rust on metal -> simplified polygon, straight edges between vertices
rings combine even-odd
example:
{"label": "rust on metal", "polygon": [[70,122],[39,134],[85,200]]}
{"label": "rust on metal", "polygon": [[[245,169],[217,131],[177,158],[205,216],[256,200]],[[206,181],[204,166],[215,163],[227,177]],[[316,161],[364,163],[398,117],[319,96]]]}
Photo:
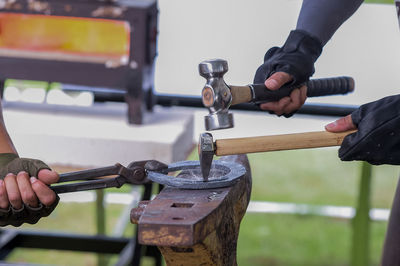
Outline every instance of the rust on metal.
{"label": "rust on metal", "polygon": [[130,219],[138,224],[138,237],[141,244],[158,246],[163,255],[167,265],[236,265],[236,248],[240,223],[245,213],[250,198],[251,186],[251,174],[247,156],[243,155],[222,157],[222,160],[238,162],[246,168],[246,172],[233,186],[215,189],[187,190],[169,187],[164,188],[144,209],[138,220],[136,215]]}
{"label": "rust on metal", "polygon": [[145,201],[140,201],[137,207],[131,210],[130,214],[131,220],[132,223],[137,224],[138,224],[140,218],[144,211],[146,207],[149,203],[151,201],[147,200],[143,200]]}

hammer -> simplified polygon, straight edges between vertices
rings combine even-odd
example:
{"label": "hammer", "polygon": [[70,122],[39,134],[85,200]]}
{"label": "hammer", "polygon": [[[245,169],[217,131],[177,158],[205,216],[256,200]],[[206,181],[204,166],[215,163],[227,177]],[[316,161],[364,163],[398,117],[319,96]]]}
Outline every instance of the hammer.
{"label": "hammer", "polygon": [[[232,114],[228,112],[230,106],[235,104],[251,102],[258,104],[264,102],[277,101],[282,98],[288,96],[297,87],[288,84],[275,91],[270,90],[263,84],[252,84],[245,86],[239,86],[227,85],[222,77],[228,70],[228,62],[222,59],[213,59],[204,61],[199,64],[199,74],[206,79],[206,83],[202,91],[202,101],[204,106],[208,108],[209,113],[205,118],[205,127],[207,131],[221,129],[231,128],[234,126]],[[333,77],[335,78],[313,79],[305,83],[307,90],[307,97],[311,97],[341,94],[346,94],[354,90],[354,80],[350,77]]]}
{"label": "hammer", "polygon": [[313,148],[335,146],[340,146],[344,138],[344,137],[357,131],[355,130],[345,132],[335,133],[324,131],[310,132],[289,134],[265,136],[227,139],[214,140],[211,133],[202,133],[200,136],[198,147],[201,170],[203,175],[203,181],[208,181],[208,177],[212,166],[213,155],[220,156],[251,153],[274,151]]}

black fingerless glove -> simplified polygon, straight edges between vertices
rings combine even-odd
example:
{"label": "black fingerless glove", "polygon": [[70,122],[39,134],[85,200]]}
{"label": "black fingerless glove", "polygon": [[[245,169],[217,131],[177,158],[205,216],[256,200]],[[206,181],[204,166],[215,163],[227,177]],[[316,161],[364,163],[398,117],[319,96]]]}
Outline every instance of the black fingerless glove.
{"label": "black fingerless glove", "polygon": [[365,161],[375,165],[385,164],[400,165],[400,95],[394,95],[361,106],[355,111],[351,115],[354,124],[358,127],[358,131],[345,137],[339,151],[339,156],[341,160],[346,161],[358,160]]}
{"label": "black fingerless glove", "polygon": [[309,80],[309,77],[313,75],[314,71],[314,63],[320,55],[322,51],[322,43],[316,38],[308,34],[307,32],[299,30],[291,31],[283,47],[274,47],[268,50],[264,58],[264,62],[257,70],[254,79],[254,83],[264,83],[269,76],[275,72],[285,72],[292,75],[293,79],[292,85],[299,85]]}
{"label": "black fingerless glove", "polygon": [[[6,225],[19,226],[23,224],[23,223],[36,224],[41,217],[46,217],[54,210],[57,205],[59,201],[58,195],[56,195],[56,201],[49,206],[46,206],[40,202],[38,203],[38,207],[32,207],[28,205],[24,204],[19,210],[15,210],[11,205],[8,209],[0,209],[0,226],[8,226]],[[12,153],[4,153],[0,155],[0,179],[4,179],[4,178],[8,173],[12,173],[16,175],[20,172],[23,171],[27,172],[30,176],[38,177],[38,172],[43,169],[51,169],[44,162],[35,159],[21,158],[16,154]]]}
{"label": "black fingerless glove", "polygon": [[0,209],[0,226],[4,226],[11,225],[17,227],[25,223],[34,224],[38,222],[40,218],[49,216],[58,204],[60,198],[56,194],[56,199],[50,206],[46,206],[39,202],[38,207],[32,207],[28,205],[24,204],[22,206],[19,210],[15,210],[11,205],[7,210]]}
{"label": "black fingerless glove", "polygon": [[8,173],[12,173],[16,175],[20,172],[23,171],[27,172],[30,176],[38,177],[38,172],[43,169],[47,169],[51,170],[49,166],[43,162],[39,160],[26,158],[19,158],[18,154],[10,153],[2,153],[0,156],[0,178],[3,179]]}

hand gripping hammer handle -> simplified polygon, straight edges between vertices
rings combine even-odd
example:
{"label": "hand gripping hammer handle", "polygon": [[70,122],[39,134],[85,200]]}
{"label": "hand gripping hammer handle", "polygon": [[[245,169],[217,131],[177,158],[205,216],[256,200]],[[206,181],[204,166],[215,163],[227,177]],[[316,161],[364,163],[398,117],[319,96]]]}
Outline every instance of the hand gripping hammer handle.
{"label": "hand gripping hammer handle", "polygon": [[[242,86],[230,86],[232,95],[232,105],[247,102],[253,102],[257,103],[277,101],[284,97],[289,96],[293,90],[298,87],[291,85],[285,85],[277,90],[270,90],[263,84],[253,84],[247,86],[247,90]],[[307,90],[307,97],[327,96],[329,95],[346,94],[354,90],[354,78],[343,76],[342,77],[338,77],[318,79],[313,79],[306,82]]]}

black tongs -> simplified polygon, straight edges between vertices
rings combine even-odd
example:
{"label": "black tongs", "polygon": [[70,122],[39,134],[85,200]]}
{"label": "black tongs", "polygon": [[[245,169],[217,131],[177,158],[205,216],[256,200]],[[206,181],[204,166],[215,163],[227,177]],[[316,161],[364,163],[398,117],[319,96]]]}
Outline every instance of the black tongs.
{"label": "black tongs", "polygon": [[[146,160],[142,161],[132,162],[126,167],[118,163],[112,166],[105,167],[86,170],[66,173],[61,174],[57,184],[73,181],[83,181],[85,182],[69,183],[71,184],[53,185],[49,187],[58,194],[62,193],[82,191],[115,187],[118,188],[125,184],[142,185],[151,181],[147,178],[147,171],[160,171],[169,167],[168,166],[156,160]],[[99,177],[111,176],[118,175],[112,178],[101,178]]]}

